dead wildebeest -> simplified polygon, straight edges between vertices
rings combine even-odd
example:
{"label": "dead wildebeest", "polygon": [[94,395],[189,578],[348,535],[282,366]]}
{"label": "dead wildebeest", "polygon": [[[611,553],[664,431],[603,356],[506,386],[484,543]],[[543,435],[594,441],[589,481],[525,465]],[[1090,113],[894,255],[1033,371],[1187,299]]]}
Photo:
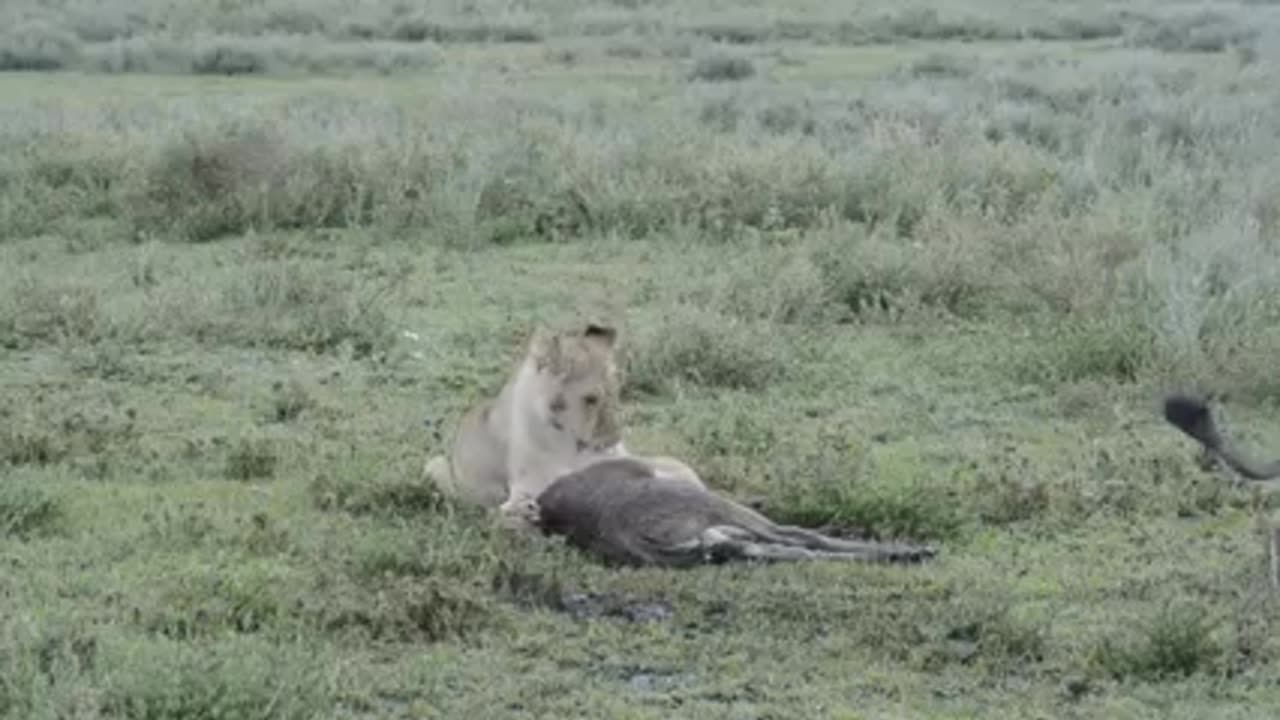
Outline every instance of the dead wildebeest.
{"label": "dead wildebeest", "polygon": [[523,509],[527,520],[545,533],[564,536],[569,544],[593,554],[612,565],[681,567],[734,560],[784,561],[826,559],[891,562],[917,562],[933,557],[936,551],[931,547],[897,543],[858,541],[830,537],[809,529],[777,524],[752,509],[692,483],[660,475],[653,466],[627,457],[599,461],[560,477]]}

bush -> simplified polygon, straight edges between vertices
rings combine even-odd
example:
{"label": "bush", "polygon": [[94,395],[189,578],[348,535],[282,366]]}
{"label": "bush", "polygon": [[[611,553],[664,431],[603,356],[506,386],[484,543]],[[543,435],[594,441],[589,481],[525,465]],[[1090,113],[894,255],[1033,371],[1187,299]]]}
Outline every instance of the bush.
{"label": "bush", "polygon": [[260,74],[268,72],[271,68],[271,57],[260,47],[238,39],[219,38],[211,41],[206,41],[199,44],[191,60],[191,72],[195,74],[239,75]]}
{"label": "bush", "polygon": [[878,538],[908,538],[914,540],[950,539],[960,532],[964,523],[964,512],[954,495],[959,489],[939,486],[924,479],[926,471],[911,464],[899,465],[890,460],[878,463],[873,471],[866,449],[848,446],[848,440],[842,443],[821,443],[814,447],[805,446],[798,452],[775,452],[768,460],[770,487],[781,489],[767,501],[766,513],[776,521],[811,527],[831,526]]}
{"label": "bush", "polygon": [[199,335],[244,347],[269,347],[318,353],[346,350],[358,359],[387,352],[397,340],[390,317],[378,300],[386,291],[402,282],[403,276],[394,277],[385,284],[360,283],[354,279],[331,277],[308,262],[294,261],[264,264],[248,270],[225,286],[221,299],[224,313],[192,319],[189,330]]}
{"label": "bush", "polygon": [[745,80],[755,75],[756,71],[754,63],[748,58],[725,55],[713,55],[698,59],[695,63],[689,77],[693,80],[712,82]]}
{"label": "bush", "polygon": [[225,474],[228,478],[241,481],[246,481],[271,478],[275,474],[278,458],[274,444],[267,439],[245,437],[238,440],[228,453],[225,468]]}
{"label": "bush", "polygon": [[279,139],[261,131],[232,129],[209,139],[191,136],[163,147],[147,169],[141,194],[135,198],[134,221],[142,227],[175,231],[185,238],[197,242],[215,239],[228,234],[238,234],[248,230],[255,218],[249,197],[268,193],[270,189],[279,186],[284,174],[286,160]]}
{"label": "bush", "polygon": [[1141,47],[1151,47],[1166,52],[1222,52],[1234,47],[1250,46],[1257,36],[1256,28],[1242,24],[1234,19],[1212,11],[1193,13],[1151,21],[1134,34],[1132,43]]}
{"label": "bush", "polygon": [[627,387],[630,392],[661,394],[675,391],[682,382],[706,387],[740,390],[761,389],[785,377],[787,363],[775,338],[762,327],[712,313],[691,309],[681,309],[677,319],[668,319],[659,328],[639,338],[627,358]]}
{"label": "bush", "polygon": [[1138,625],[1136,629],[1101,638],[1091,655],[1090,662],[1092,668],[1118,679],[1132,679],[1158,682],[1214,670],[1222,659],[1223,649],[1212,637],[1215,625],[1204,608],[1179,602],[1166,604],[1157,614]]}
{"label": "bush", "polygon": [[583,194],[573,187],[557,188],[554,183],[531,174],[517,172],[497,173],[482,187],[475,211],[475,218],[481,238],[496,244],[506,244],[533,237],[551,240],[571,239],[584,233],[591,226],[592,216]]}
{"label": "bush", "polygon": [[142,230],[173,232],[183,239],[199,242],[256,229],[340,227],[369,221],[372,197],[366,193],[353,155],[324,147],[305,150],[290,147],[283,139],[267,131],[232,126],[206,137],[191,134],[162,148],[145,169],[145,180],[130,199],[133,221]]}
{"label": "bush", "polygon": [[912,8],[881,16],[870,23],[867,31],[872,39],[881,42],[889,42],[900,39],[931,40],[982,40],[1017,39],[1018,31],[1012,27],[1003,27],[993,20],[972,17],[958,18],[942,17],[935,8]]}
{"label": "bush", "polygon": [[67,284],[26,277],[15,283],[5,297],[0,296],[0,347],[21,348],[44,342],[74,341],[79,342],[95,342],[112,333],[112,325],[103,310],[101,293],[95,287],[78,284]]}
{"label": "bush", "polygon": [[1135,310],[1115,310],[1103,314],[1071,317],[1057,321],[1041,330],[1042,339],[1033,345],[1020,363],[1021,374],[1028,380],[1052,384],[1098,379],[1133,383],[1158,361],[1155,335]]}
{"label": "bush", "polygon": [[356,476],[340,476],[335,473],[326,473],[315,478],[309,487],[313,500],[320,509],[330,511],[341,511],[356,515],[371,515],[379,517],[409,517],[434,514],[441,509],[444,499],[433,484],[422,482],[399,482],[370,480],[377,474],[363,474]]}
{"label": "bush", "polygon": [[399,20],[392,28],[389,35],[392,39],[404,42],[420,42],[429,41],[439,43],[474,42],[537,43],[543,40],[542,33],[532,26],[514,23],[486,23],[476,24],[444,23],[433,21],[421,16],[412,16]]}
{"label": "bush", "polygon": [[0,32],[0,71],[48,71],[65,69],[73,65],[79,57],[80,41],[71,33],[39,20],[31,20]]}

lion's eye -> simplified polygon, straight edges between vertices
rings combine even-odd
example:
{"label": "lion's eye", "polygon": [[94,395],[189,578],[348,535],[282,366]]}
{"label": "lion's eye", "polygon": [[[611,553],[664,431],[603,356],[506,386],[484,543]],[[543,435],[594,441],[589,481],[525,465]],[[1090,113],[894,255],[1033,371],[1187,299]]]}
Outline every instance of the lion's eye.
{"label": "lion's eye", "polygon": [[565,410],[567,404],[562,396],[556,396],[550,404],[550,410],[554,413],[559,413]]}
{"label": "lion's eye", "polygon": [[599,400],[598,396],[594,394],[588,394],[583,397],[583,401],[586,406],[592,407],[598,404]]}

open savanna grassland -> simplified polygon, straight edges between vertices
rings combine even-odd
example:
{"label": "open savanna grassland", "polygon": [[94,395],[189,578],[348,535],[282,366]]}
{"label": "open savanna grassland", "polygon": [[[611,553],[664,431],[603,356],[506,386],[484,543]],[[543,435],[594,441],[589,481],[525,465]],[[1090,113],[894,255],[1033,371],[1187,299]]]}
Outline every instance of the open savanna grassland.
{"label": "open savanna grassland", "polygon": [[[1227,393],[1226,422],[1251,448],[1280,448],[1280,73],[1276,7],[1265,2],[1155,3],[741,3],[647,0],[516,2],[9,0],[1,11],[0,142],[0,715],[9,718],[693,717],[698,718],[1271,718],[1280,714],[1280,606],[1265,584],[1264,518],[1280,519],[1275,495],[1240,486],[1158,418],[1158,397],[1173,387]],[[516,540],[439,497],[419,472],[465,406],[496,391],[532,322],[570,323],[585,315],[613,317],[623,329],[629,447],[685,458],[718,490],[758,501],[774,519],[935,543],[941,556],[913,568],[835,564],[630,571],[605,569],[551,541]]]}

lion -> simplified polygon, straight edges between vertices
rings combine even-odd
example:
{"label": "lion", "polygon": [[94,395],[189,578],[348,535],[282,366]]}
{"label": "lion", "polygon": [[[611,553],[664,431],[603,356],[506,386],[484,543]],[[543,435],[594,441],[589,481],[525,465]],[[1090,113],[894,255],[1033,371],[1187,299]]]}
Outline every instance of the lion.
{"label": "lion", "polygon": [[836,539],[805,528],[775,524],[763,515],[728,498],[634,458],[620,457],[594,461],[555,479],[536,499],[524,499],[519,509],[526,521],[547,535],[562,535],[570,545],[597,557],[607,565],[681,567],[736,560],[783,561],[818,559],[918,562],[935,556],[935,550],[929,546]]}
{"label": "lion", "polygon": [[1164,416],[1166,420],[1197,442],[1209,453],[1217,457],[1242,476],[1250,480],[1265,482],[1280,478],[1280,461],[1260,463],[1246,456],[1220,433],[1205,401],[1182,394],[1176,393],[1167,396],[1164,402]]}
{"label": "lion", "polygon": [[[469,408],[459,422],[446,455],[433,457],[424,466],[424,474],[447,496],[484,508],[497,508],[503,517],[519,526],[521,501],[536,498],[555,478],[601,458],[633,457],[623,444],[620,418],[620,385],[617,364],[617,331],[612,326],[589,322],[579,330],[553,332],[536,327],[498,396]],[[669,457],[649,457],[637,459],[683,482],[702,487],[702,481],[688,465]]]}

